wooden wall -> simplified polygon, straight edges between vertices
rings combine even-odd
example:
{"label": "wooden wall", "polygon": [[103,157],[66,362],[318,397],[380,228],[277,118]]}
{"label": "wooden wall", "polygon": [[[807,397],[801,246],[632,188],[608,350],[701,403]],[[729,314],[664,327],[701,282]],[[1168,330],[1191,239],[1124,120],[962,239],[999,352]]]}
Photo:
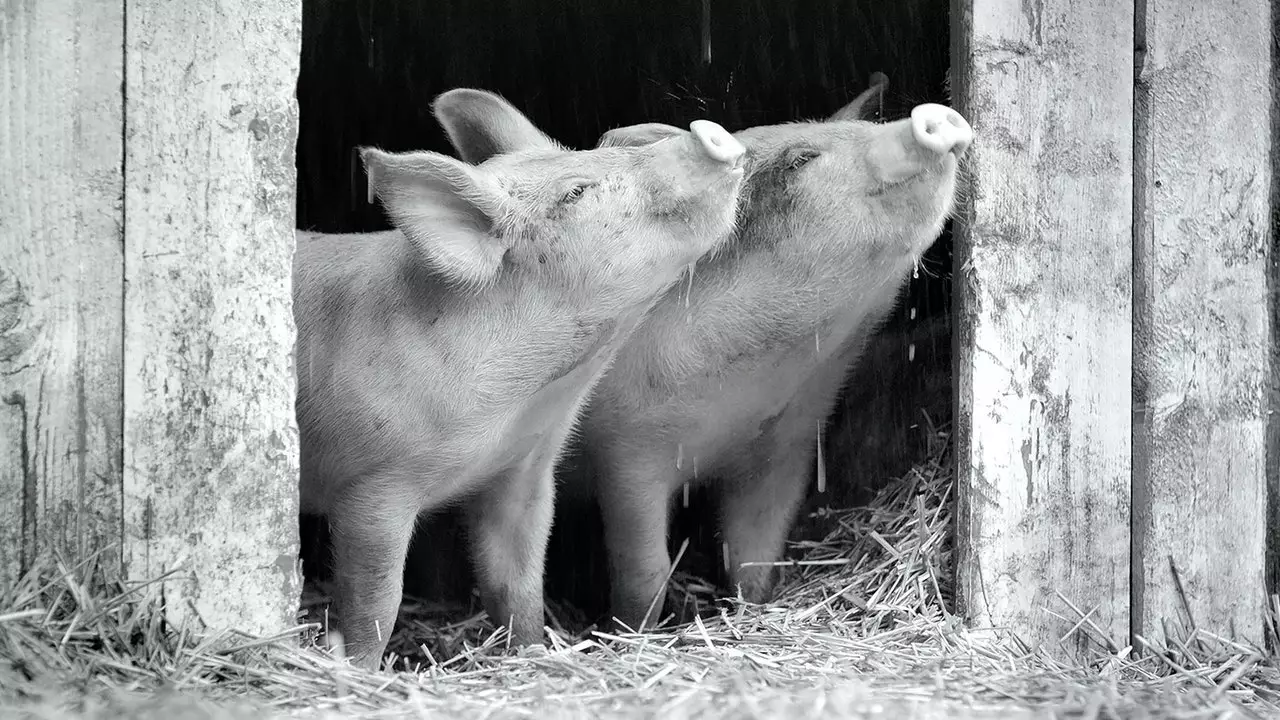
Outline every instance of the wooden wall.
{"label": "wooden wall", "polygon": [[8,84],[0,88],[0,239],[0,587],[11,582],[32,564],[39,545],[53,543],[81,555],[122,538],[121,484],[123,276],[123,3],[106,4],[77,0],[51,0],[0,13],[0,75]]}
{"label": "wooden wall", "polygon": [[1273,187],[1272,2],[1071,3],[956,0],[953,31],[955,91],[979,138],[969,163],[974,188],[956,241],[959,606],[970,622],[1014,627],[1029,641],[1071,649],[1087,643],[1162,641],[1166,622],[1253,641],[1262,640],[1267,548],[1269,412],[1274,409],[1275,345]]}
{"label": "wooden wall", "polygon": [[1184,1],[1147,4],[1138,18],[1135,101],[1135,298],[1134,531],[1133,630],[1163,640],[1162,618],[1177,618],[1211,632],[1262,640],[1268,505],[1267,431],[1275,366],[1276,321],[1269,299],[1269,276],[1274,273],[1273,176],[1273,12],[1273,1],[1244,0],[1210,3]]}
{"label": "wooden wall", "polygon": [[186,572],[164,588],[173,618],[198,617],[211,626],[272,633],[293,624],[297,603],[297,435],[293,412],[291,281],[296,175],[297,110],[294,95],[300,51],[300,0],[235,1],[198,5],[141,0],[98,3],[75,0],[41,1],[11,8],[0,16],[0,76],[7,78],[0,117],[0,397],[0,586],[13,581],[46,548],[77,557],[110,547],[106,560],[131,579],[144,581],[179,566]]}

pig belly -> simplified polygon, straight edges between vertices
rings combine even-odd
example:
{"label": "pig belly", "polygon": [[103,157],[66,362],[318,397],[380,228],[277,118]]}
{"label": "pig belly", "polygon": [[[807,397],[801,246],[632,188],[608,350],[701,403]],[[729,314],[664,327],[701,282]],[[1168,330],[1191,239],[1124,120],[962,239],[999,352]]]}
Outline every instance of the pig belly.
{"label": "pig belly", "polygon": [[665,418],[657,421],[669,431],[650,435],[667,446],[656,452],[665,452],[678,459],[679,472],[674,479],[677,487],[688,481],[705,480],[721,471],[739,455],[739,449],[759,436],[762,425],[775,418],[795,400],[820,365],[811,354],[809,358],[790,357],[760,363],[749,369],[714,378],[691,400],[686,393],[678,408],[669,408]]}
{"label": "pig belly", "polygon": [[[688,452],[698,454],[700,472],[704,467],[710,475],[742,456],[744,450],[760,443],[791,441],[788,437],[812,431],[815,443],[818,422],[826,417],[842,384],[848,368],[856,359],[884,309],[879,307],[870,313],[862,306],[831,320],[816,350],[813,340],[806,339],[729,377],[721,377],[721,383],[708,385],[694,423],[687,430]],[[791,424],[802,421],[806,428],[783,427],[776,424],[785,411]],[[892,305],[891,297],[884,307]]]}
{"label": "pig belly", "polygon": [[817,422],[826,416],[843,380],[846,368],[856,358],[862,333],[852,333],[829,353],[819,357],[808,342],[803,342],[778,355],[762,359],[749,367],[711,379],[700,392],[681,392],[686,399],[677,406],[667,406],[661,417],[651,416],[652,427],[666,426],[670,431],[650,433],[668,446],[660,450],[680,459],[675,487],[690,481],[707,481],[726,471],[749,450],[761,450],[760,443],[788,441],[788,435],[803,435],[805,428],[777,426],[781,414],[788,410],[800,410],[789,414],[790,423],[802,422],[811,427],[816,442]]}
{"label": "pig belly", "polygon": [[496,445],[496,439],[487,437],[483,433],[471,434],[461,427],[446,433],[423,431],[429,424],[409,420],[419,414],[407,409],[388,421],[372,423],[366,414],[359,423],[337,423],[304,434],[302,440],[301,499],[305,511],[326,514],[347,491],[384,496],[388,502],[417,504],[422,511],[439,507],[473,490],[479,481],[476,470],[485,455],[486,445]]}
{"label": "pig belly", "polygon": [[721,469],[724,460],[731,460],[732,451],[758,434],[761,423],[779,414],[797,394],[804,377],[797,377],[798,373],[786,379],[767,374],[740,375],[724,382],[724,389],[706,398],[686,443],[685,454],[691,458],[697,458],[701,470],[712,472]]}

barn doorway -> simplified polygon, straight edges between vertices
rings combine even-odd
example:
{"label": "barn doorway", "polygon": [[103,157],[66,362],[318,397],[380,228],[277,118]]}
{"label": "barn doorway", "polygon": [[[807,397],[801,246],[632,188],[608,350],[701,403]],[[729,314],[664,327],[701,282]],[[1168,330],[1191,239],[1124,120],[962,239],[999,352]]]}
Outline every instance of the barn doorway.
{"label": "barn doorway", "polygon": [[[925,102],[949,103],[949,3],[943,0],[885,3],[874,0],[817,0],[801,5],[783,0],[688,0],[657,5],[632,1],[496,0],[308,0],[304,2],[302,59],[298,88],[301,122],[298,144],[298,228],[330,232],[372,231],[390,227],[379,207],[365,202],[363,172],[353,151],[357,145],[453,152],[430,112],[432,98],[451,87],[470,86],[502,93],[550,135],[569,146],[588,149],[609,128],[648,120],[684,125],[700,116],[715,120],[733,132],[751,126],[825,117],[865,89],[871,72],[884,71],[891,81],[883,103],[885,119],[905,118],[913,105]],[[862,503],[885,479],[902,475],[930,451],[932,429],[948,427],[951,414],[951,234],[949,226],[924,258],[893,314],[852,375],[825,438],[826,494],[812,493],[808,509]],[[550,605],[586,623],[606,609],[607,585],[602,555],[581,550],[600,547],[598,517],[560,506],[548,556],[547,597]],[[408,562],[405,593],[431,602],[471,603],[471,577],[461,546],[460,527],[449,513],[440,513],[420,529]],[[694,496],[687,510],[678,511],[671,535],[672,553],[685,537],[691,542],[679,570],[716,581],[720,555],[704,499]],[[303,567],[310,578],[323,578],[326,561],[323,522],[302,518]],[[794,536],[821,532],[802,516]]]}

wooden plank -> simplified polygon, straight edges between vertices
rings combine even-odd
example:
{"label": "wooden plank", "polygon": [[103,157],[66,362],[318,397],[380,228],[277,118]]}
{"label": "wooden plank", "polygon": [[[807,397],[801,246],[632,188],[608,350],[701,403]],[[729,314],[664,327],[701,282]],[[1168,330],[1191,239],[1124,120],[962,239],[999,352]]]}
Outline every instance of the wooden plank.
{"label": "wooden plank", "polygon": [[294,154],[298,120],[294,93],[300,54],[300,0],[222,0],[216,3],[176,3],[165,0],[126,0],[126,227],[124,499],[128,570],[134,578],[151,578],[180,564],[192,575],[165,588],[169,609],[180,620],[193,609],[208,626],[272,633],[294,622],[300,584],[296,569],[298,441],[295,421],[291,287],[296,181]]}
{"label": "wooden plank", "polygon": [[0,174],[0,587],[4,587],[29,566],[39,548],[53,546],[73,560],[115,543],[115,551],[104,556],[108,566],[118,565],[120,553],[121,329],[122,279],[122,81],[123,5],[74,0],[7,3],[0,13]]}
{"label": "wooden plank", "polygon": [[[1267,450],[1268,503],[1267,582],[1267,594],[1280,593],[1280,31],[1272,36],[1271,131],[1271,164],[1272,172],[1269,294],[1271,313],[1271,374]],[[1272,28],[1280,27],[1280,2],[1271,0]]]}
{"label": "wooden plank", "polygon": [[1272,248],[1270,235],[1272,178],[1271,3],[1241,0],[1213,3],[1180,0],[1139,6],[1136,112],[1137,146],[1137,311],[1142,321],[1134,344],[1139,414],[1135,450],[1138,460],[1134,513],[1135,542],[1134,631],[1162,638],[1164,621],[1187,622],[1186,610],[1197,627],[1258,642],[1263,638],[1267,520],[1267,413],[1273,360],[1268,280]]}
{"label": "wooden plank", "polygon": [[958,475],[958,609],[972,625],[1010,627],[1027,642],[1070,653],[1088,641],[1089,627],[1059,646],[1078,618],[1056,594],[1060,592],[1110,638],[1122,640],[1128,631],[1131,452],[1132,7],[1098,0],[1063,3],[1016,0],[957,0],[953,5],[953,79],[958,108],[973,125],[977,138],[968,163],[971,186],[957,226],[956,428]]}

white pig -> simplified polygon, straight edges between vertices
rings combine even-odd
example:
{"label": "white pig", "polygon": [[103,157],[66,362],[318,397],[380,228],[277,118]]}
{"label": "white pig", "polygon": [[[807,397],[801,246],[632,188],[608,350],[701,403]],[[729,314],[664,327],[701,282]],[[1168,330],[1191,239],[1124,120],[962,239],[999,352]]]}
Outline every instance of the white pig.
{"label": "white pig", "polygon": [[460,88],[437,97],[432,109],[455,143],[473,147],[487,137],[521,145],[521,150],[475,166],[432,152],[389,153],[367,148],[360,151],[371,186],[396,228],[390,231],[336,236],[299,231],[294,265],[298,384],[297,409],[302,455],[301,495],[304,512],[328,515],[333,545],[336,621],[355,663],[376,669],[398,615],[406,550],[420,513],[458,502],[464,510],[472,559],[485,606],[493,621],[509,626],[516,644],[542,641],[544,556],[553,510],[553,467],[593,386],[649,309],[689,266],[730,234],[743,175],[741,146],[717,124],[696,120],[686,134],[642,147],[569,151],[552,141],[502,98],[486,92]]}
{"label": "white pig", "polygon": [[[597,389],[581,425],[581,462],[601,507],[609,562],[613,616],[633,629],[660,616],[670,562],[667,549],[669,500],[684,483],[715,480],[721,538],[725,544],[730,580],[749,602],[762,602],[771,597],[776,578],[774,570],[809,483],[819,435],[850,368],[868,339],[892,308],[919,258],[939,235],[953,208],[958,164],[974,138],[970,126],[955,110],[936,104],[918,105],[907,119],[880,125],[861,120],[869,100],[881,94],[886,78],[879,76],[874,87],[827,120],[750,128],[734,134],[749,152],[736,236],[714,256],[700,262],[690,285],[671,289],[628,342]],[[600,146],[643,146],[658,139],[688,136],[681,129],[650,124],[606,132]]]}

